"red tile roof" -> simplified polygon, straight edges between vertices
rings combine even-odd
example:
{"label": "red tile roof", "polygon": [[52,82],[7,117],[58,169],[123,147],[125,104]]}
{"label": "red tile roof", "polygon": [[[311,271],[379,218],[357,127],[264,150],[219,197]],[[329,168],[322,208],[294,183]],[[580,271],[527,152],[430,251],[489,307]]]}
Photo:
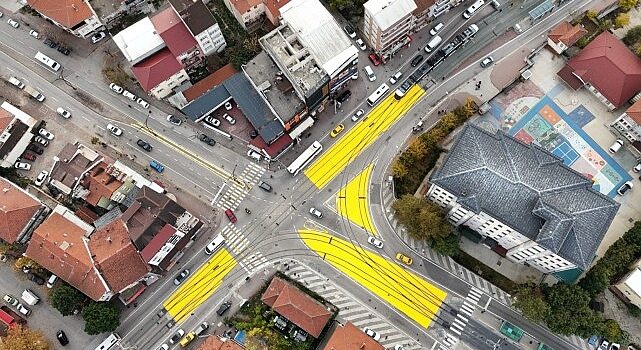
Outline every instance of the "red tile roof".
{"label": "red tile roof", "polygon": [[551,30],[548,36],[553,42],[557,43],[560,41],[564,43],[568,47],[573,45],[582,37],[587,34],[587,30],[580,25],[573,26],[568,21],[562,21],[558,26]]}
{"label": "red tile roof", "polygon": [[158,13],[150,18],[157,32],[161,37],[173,55],[177,57],[183,53],[197,46],[198,45],[196,41],[180,18],[172,8],[168,6],[168,8]]}
{"label": "red tile roof", "polygon": [[236,73],[237,71],[232,64],[227,64],[208,76],[198,82],[184,91],[183,90],[183,94],[187,101],[189,102],[196,99],[201,96],[208,91],[214,88]]}
{"label": "red tile roof", "polygon": [[14,118],[12,114],[7,111],[3,109],[0,109],[0,132],[3,132],[6,128],[11,123]]}
{"label": "red tile roof", "polygon": [[89,248],[94,258],[94,262],[111,289],[116,293],[120,292],[131,285],[137,282],[146,275],[149,270],[148,266],[142,259],[140,255],[132,244],[126,225],[121,219],[117,219],[94,232],[91,236],[89,244]]}
{"label": "red tile roof", "polygon": [[317,338],[325,327],[332,314],[320,303],[301,291],[290,283],[275,276],[266,290],[262,295],[261,300],[279,314],[283,316],[311,335]]}
{"label": "red tile roof", "polygon": [[[287,4],[288,4],[289,0],[262,0],[265,5],[267,11],[271,13],[273,18],[279,18],[281,14],[280,13],[280,8],[281,8]],[[275,25],[277,24],[275,23],[271,23]]]}
{"label": "red tile roof", "polygon": [[420,14],[436,3],[436,0],[416,0],[414,1],[417,6],[417,8],[412,12],[416,15]]}
{"label": "red tile roof", "polygon": [[141,254],[143,260],[148,263],[158,252],[172,235],[176,232],[175,228],[168,224],[166,224],[151,240],[143,249],[140,254]]}
{"label": "red tile roof", "polygon": [[261,0],[230,0],[231,5],[235,8],[237,12],[241,14],[241,15],[250,10],[251,8],[260,4],[264,1]]}
{"label": "red tile roof", "polygon": [[51,19],[69,29],[75,26],[94,15],[89,5],[85,1],[79,0],[27,0],[28,5],[45,16]]}
{"label": "red tile roof", "polygon": [[0,177],[0,239],[11,244],[15,242],[20,234],[34,216],[41,210],[42,204],[37,200],[14,184],[7,180]]}
{"label": "red tile roof", "polygon": [[101,198],[110,199],[113,193],[122,186],[123,183],[105,171],[109,164],[103,161],[95,167],[83,181],[83,186],[90,192],[85,201],[93,206],[97,206]]}
{"label": "red tile roof", "polygon": [[204,342],[196,350],[243,350],[246,349],[232,340],[226,340],[224,341],[214,335],[209,335],[211,336],[206,337]]}
{"label": "red tile roof", "polygon": [[359,329],[350,322],[349,322],[343,326],[338,326],[333,332],[327,342],[323,350],[386,350],[381,344],[374,340]]}
{"label": "red tile roof", "polygon": [[163,48],[163,49],[133,66],[132,71],[144,90],[148,92],[178,72],[182,69],[181,65],[171,51],[167,48]]}
{"label": "red tile roof", "polygon": [[84,230],[55,211],[35,230],[25,254],[62,279],[94,300],[100,299],[108,289],[94,268],[90,258]]}
{"label": "red tile roof", "polygon": [[641,90],[641,60],[633,53],[617,38],[612,34],[606,31],[599,35],[578,54],[569,60],[565,67],[556,74],[575,90],[585,84],[583,82],[591,84],[617,108],[622,105]]}
{"label": "red tile roof", "polygon": [[641,100],[640,100],[636,102],[626,110],[626,114],[639,125],[641,125]]}

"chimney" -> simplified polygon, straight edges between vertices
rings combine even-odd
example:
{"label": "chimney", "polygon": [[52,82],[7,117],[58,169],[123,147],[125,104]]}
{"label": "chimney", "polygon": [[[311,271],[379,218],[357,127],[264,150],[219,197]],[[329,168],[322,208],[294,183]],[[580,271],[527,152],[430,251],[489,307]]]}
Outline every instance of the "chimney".
{"label": "chimney", "polygon": [[110,236],[108,238],[107,236],[107,240],[110,244],[112,241],[112,240]]}
{"label": "chimney", "polygon": [[77,12],[78,10],[75,4],[73,4],[71,5],[73,9]]}
{"label": "chimney", "polygon": [[5,187],[4,187],[2,191],[4,192],[2,193],[6,193],[9,192],[9,188]]}
{"label": "chimney", "polygon": [[366,345],[365,343],[362,343],[359,348],[360,349],[364,349]]}

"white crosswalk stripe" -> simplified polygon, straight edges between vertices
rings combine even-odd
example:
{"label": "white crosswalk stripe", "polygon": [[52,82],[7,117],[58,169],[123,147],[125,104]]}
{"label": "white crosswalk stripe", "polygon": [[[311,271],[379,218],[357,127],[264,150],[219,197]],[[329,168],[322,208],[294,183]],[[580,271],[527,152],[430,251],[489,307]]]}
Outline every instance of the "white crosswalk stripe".
{"label": "white crosswalk stripe", "polygon": [[302,284],[307,288],[321,296],[339,308],[339,313],[336,319],[342,323],[350,322],[359,328],[368,327],[381,334],[380,343],[387,349],[392,349],[397,345],[403,345],[403,349],[410,350],[426,349],[422,345],[380,317],[365,305],[354,301],[356,299],[334,285],[325,277],[301,264],[294,264],[288,263],[287,268],[283,271],[286,275]]}
{"label": "white crosswalk stripe", "polygon": [[223,209],[229,209],[236,210],[249,191],[254,185],[256,185],[266,170],[262,167],[251,162],[236,178],[239,181],[243,182],[246,186],[241,186],[236,183],[236,181],[228,181],[226,190],[216,203],[217,206]]}
{"label": "white crosswalk stripe", "polygon": [[250,243],[240,230],[234,224],[229,223],[221,229],[221,233],[225,239],[226,245],[236,256],[240,256],[239,263],[244,268],[250,273],[261,268],[268,263],[267,259],[259,252],[256,251],[246,257],[244,253]]}

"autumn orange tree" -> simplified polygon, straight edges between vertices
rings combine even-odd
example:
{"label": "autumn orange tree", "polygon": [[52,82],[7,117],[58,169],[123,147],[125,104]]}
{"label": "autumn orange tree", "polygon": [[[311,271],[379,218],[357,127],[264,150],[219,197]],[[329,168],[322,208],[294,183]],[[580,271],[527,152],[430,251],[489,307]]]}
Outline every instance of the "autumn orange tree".
{"label": "autumn orange tree", "polygon": [[48,350],[53,348],[51,346],[40,331],[30,329],[25,327],[18,326],[8,330],[5,337],[0,338],[0,350]]}

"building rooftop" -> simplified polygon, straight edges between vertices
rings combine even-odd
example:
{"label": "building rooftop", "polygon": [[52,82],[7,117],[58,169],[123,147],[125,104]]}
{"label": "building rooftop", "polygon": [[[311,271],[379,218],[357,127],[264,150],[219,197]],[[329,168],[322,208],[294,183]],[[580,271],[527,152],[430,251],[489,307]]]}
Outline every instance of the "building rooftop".
{"label": "building rooftop", "polygon": [[132,71],[143,89],[148,92],[163,82],[183,69],[181,65],[177,60],[175,55],[167,48],[164,48],[136,64],[132,67]]}
{"label": "building rooftop", "polygon": [[633,291],[639,296],[641,296],[641,266],[637,266],[627,277],[623,282],[629,288]]}
{"label": "building rooftop", "polygon": [[158,33],[174,56],[178,57],[183,53],[193,48],[198,45],[196,41],[175,11],[170,6],[164,10],[157,13],[152,17],[150,19]]}
{"label": "building rooftop", "polygon": [[113,40],[121,51],[127,60],[133,65],[143,60],[163,48],[165,44],[162,38],[158,33],[149,17],[145,17],[132,25],[113,36]]}
{"label": "building rooftop", "polygon": [[42,203],[33,196],[11,182],[1,177],[0,178],[0,224],[0,239],[10,244],[14,243],[19,237],[21,233],[43,206]]}
{"label": "building rooftop", "polygon": [[494,134],[468,123],[459,134],[443,163],[432,175],[431,182],[447,190],[458,198],[458,203],[476,213],[486,213],[584,270],[589,266],[619,207],[616,201],[592,189],[592,182],[565,165],[561,160],[538,146],[525,144],[501,132]]}
{"label": "building rooftop", "polygon": [[370,337],[350,322],[345,323],[347,324],[337,326],[331,334],[325,346],[322,350],[386,350],[381,344]]}
{"label": "building rooftop", "polygon": [[326,307],[306,294],[290,283],[278,277],[274,277],[261,297],[261,301],[270,307],[276,312],[295,324],[313,337],[318,338],[332,316],[332,312],[328,311]]}
{"label": "building rooftop", "polygon": [[114,191],[118,190],[123,183],[107,172],[108,164],[102,160],[95,168],[90,171],[89,175],[83,179],[83,187],[89,191],[89,193],[85,199],[85,201],[95,207],[102,201],[107,201],[107,205]]}
{"label": "building rooftop", "polygon": [[620,107],[641,90],[641,59],[632,52],[614,35],[606,31],[598,36],[579,53],[570,59],[565,66],[556,74],[575,90],[586,84],[592,85],[612,103],[616,108]]}
{"label": "building rooftop", "polygon": [[638,124],[641,125],[641,100],[639,100],[627,109],[625,113],[634,121]]}
{"label": "building rooftop", "polygon": [[196,36],[217,23],[217,22],[210,10],[203,2],[202,0],[169,0],[170,4],[175,10],[188,28],[192,35]]}
{"label": "building rooftop", "polygon": [[88,3],[82,0],[27,0],[27,4],[31,7],[45,16],[51,19],[69,29],[71,29],[94,15]]}
{"label": "building rooftop", "polygon": [[67,143],[55,158],[55,162],[49,176],[53,185],[68,195],[72,191],[81,178],[83,173],[90,170],[102,161],[103,157],[99,154],[80,143],[74,144]]}
{"label": "building rooftop", "polygon": [[401,19],[411,14],[417,7],[416,3],[412,0],[370,0],[363,4],[365,12],[369,12],[372,16],[373,20],[382,31],[386,30],[397,23]]}
{"label": "building rooftop", "polygon": [[188,102],[192,101],[201,96],[208,91],[222,84],[223,82],[234,74],[238,72],[231,63],[222,67],[198,82],[184,91],[183,92],[184,97]]}
{"label": "building rooftop", "polygon": [[573,45],[582,37],[588,32],[582,25],[578,24],[574,26],[567,21],[564,21],[551,30],[548,36],[554,43],[562,42],[568,47]]}
{"label": "building rooftop", "polygon": [[262,51],[249,61],[243,68],[247,75],[272,107],[281,120],[290,120],[295,115],[306,107],[304,102],[296,95],[290,81],[282,77],[282,73],[265,52]]}

